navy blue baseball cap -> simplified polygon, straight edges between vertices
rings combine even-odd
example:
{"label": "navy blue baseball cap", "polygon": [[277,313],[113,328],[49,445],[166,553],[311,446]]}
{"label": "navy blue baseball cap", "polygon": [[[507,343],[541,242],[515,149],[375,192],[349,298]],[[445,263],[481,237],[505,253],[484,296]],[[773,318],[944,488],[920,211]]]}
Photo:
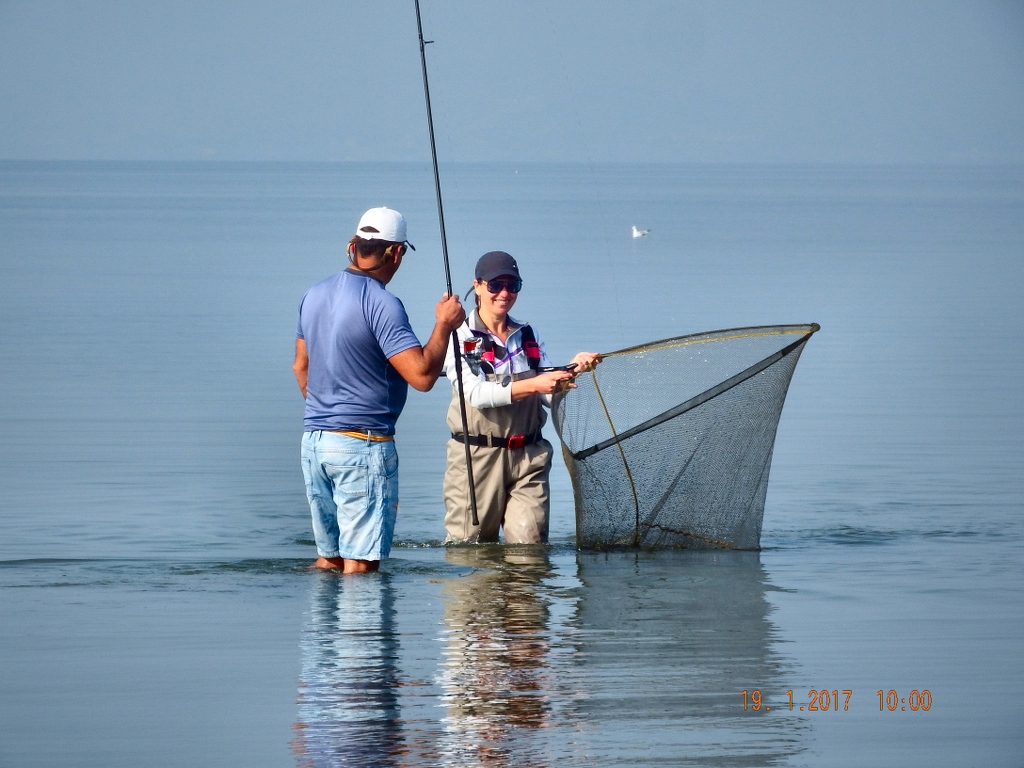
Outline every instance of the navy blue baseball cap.
{"label": "navy blue baseball cap", "polygon": [[501,251],[491,251],[483,255],[476,264],[475,275],[477,280],[488,281],[504,275],[509,275],[521,279],[516,260],[508,253]]}

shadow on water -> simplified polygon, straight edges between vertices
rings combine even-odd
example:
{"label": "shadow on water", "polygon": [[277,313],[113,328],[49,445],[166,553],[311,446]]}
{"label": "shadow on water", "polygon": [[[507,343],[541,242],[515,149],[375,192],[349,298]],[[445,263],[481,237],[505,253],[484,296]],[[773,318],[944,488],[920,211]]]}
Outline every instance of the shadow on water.
{"label": "shadow on water", "polygon": [[400,714],[398,665],[400,650],[395,623],[395,597],[391,574],[379,573],[353,578],[331,573],[315,574],[311,588],[309,618],[301,643],[301,666],[297,719],[292,745],[299,766],[400,766],[403,739]]}

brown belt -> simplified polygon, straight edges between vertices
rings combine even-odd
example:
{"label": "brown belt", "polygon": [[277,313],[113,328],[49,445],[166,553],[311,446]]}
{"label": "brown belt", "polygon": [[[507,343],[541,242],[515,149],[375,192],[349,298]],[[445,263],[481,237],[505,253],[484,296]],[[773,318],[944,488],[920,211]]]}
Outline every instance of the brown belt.
{"label": "brown belt", "polygon": [[325,430],[331,433],[338,434],[362,440],[368,440],[374,442],[387,442],[395,440],[393,436],[372,433],[355,430]]}
{"label": "brown belt", "polygon": [[502,448],[512,450],[522,448],[540,441],[543,437],[541,431],[528,436],[520,435],[515,435],[508,438],[503,438],[486,435],[471,435],[467,436],[461,433],[452,433],[452,439],[462,443],[467,443],[473,446]]}

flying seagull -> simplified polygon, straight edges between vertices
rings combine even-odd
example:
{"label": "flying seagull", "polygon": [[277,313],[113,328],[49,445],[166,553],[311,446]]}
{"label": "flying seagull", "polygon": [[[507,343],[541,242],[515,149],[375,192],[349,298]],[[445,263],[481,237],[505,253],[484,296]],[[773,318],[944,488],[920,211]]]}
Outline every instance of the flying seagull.
{"label": "flying seagull", "polygon": [[634,224],[632,227],[632,237],[637,238],[645,236],[650,232],[646,229],[638,229]]}

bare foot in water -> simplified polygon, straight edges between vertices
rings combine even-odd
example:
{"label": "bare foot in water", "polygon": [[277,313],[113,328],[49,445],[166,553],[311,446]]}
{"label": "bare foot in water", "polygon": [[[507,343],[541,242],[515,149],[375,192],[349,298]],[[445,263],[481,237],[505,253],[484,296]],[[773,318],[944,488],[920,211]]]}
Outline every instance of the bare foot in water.
{"label": "bare foot in water", "polygon": [[379,570],[380,561],[376,560],[367,560],[345,559],[344,564],[343,573],[347,574],[352,573],[358,573],[373,572]]}
{"label": "bare foot in water", "polygon": [[319,557],[314,563],[312,567],[315,569],[326,570],[341,570],[343,574],[354,573],[373,572],[379,569],[379,561],[375,560],[363,560],[339,558],[327,558]]}
{"label": "bare foot in water", "polygon": [[329,558],[319,557],[313,564],[312,568],[324,570],[334,570],[343,569],[345,562],[343,558]]}

